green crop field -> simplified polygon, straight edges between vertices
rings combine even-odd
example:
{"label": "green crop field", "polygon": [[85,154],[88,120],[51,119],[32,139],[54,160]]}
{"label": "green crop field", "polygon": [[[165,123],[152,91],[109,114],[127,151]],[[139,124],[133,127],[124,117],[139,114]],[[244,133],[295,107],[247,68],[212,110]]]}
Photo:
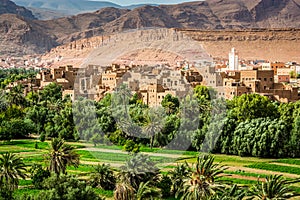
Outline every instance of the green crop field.
{"label": "green crop field", "polygon": [[[260,177],[260,181],[269,174],[279,174],[283,173],[283,176],[288,179],[293,179],[300,178],[300,159],[266,159],[221,155],[215,155],[215,160],[223,165],[227,167],[222,180],[241,185],[248,185],[255,184]],[[125,163],[125,162],[130,156],[129,154],[123,151],[121,147],[115,146],[100,145],[95,147],[91,143],[77,142],[76,141],[68,144],[74,146],[79,154],[81,163],[78,168],[72,167],[68,167],[67,170],[68,174],[72,174],[77,176],[81,179],[85,179],[89,177],[95,166],[99,163],[104,163],[109,164],[116,170]],[[50,141],[40,142],[32,139],[30,140],[15,140],[8,143],[0,143],[0,153],[11,152],[17,153],[18,156],[22,157],[28,168],[35,163],[38,163],[47,166],[47,158],[46,156],[50,147]],[[189,152],[154,148],[142,147],[141,152],[149,155],[151,159],[157,163],[163,173],[173,170],[177,163],[181,163],[186,161],[189,163],[194,163],[199,152]],[[15,195],[22,194],[20,193],[33,194],[39,192],[38,190],[32,188],[32,184],[31,180],[27,179],[22,181],[21,179],[19,189]],[[108,191],[97,189],[95,191],[108,199],[111,199],[113,195],[112,191]],[[293,184],[294,190],[300,193],[300,184]]]}

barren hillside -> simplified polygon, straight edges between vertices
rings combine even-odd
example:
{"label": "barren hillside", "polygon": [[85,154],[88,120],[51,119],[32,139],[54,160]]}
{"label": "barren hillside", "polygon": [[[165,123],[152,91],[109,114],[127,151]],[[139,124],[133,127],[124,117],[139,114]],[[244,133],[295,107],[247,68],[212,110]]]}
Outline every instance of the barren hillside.
{"label": "barren hillside", "polygon": [[[104,37],[95,37],[88,39],[82,39],[53,49],[43,58],[53,60],[58,57],[63,58],[55,65],[73,64],[79,66],[94,57],[110,58],[110,60],[92,59],[98,61],[93,64],[107,64],[114,61],[130,64],[132,62],[139,62],[146,64],[151,60],[163,60],[165,58],[170,63],[175,64],[169,60],[183,59],[192,53],[194,58],[198,55],[199,59],[204,52],[213,57],[228,58],[228,53],[233,46],[238,50],[240,57],[244,59],[266,59],[272,61],[296,61],[300,63],[300,29],[275,29],[255,30],[233,31],[209,31],[181,29],[163,29],[167,32],[158,36],[155,32],[151,36],[151,30],[147,30],[121,34],[115,34]],[[179,38],[185,38],[181,43],[175,43]],[[125,34],[127,39],[122,39]],[[179,50],[187,47],[187,50]],[[157,47],[153,44],[159,44]],[[151,44],[153,48],[150,51]],[[165,39],[168,35],[169,39]],[[171,49],[169,45],[173,45]]]}
{"label": "barren hillside", "polygon": [[233,46],[239,51],[240,57],[247,59],[267,59],[273,61],[295,61],[300,62],[300,29],[257,29],[255,30],[233,31],[213,31],[191,30],[180,30],[182,32],[203,44],[208,53],[215,57],[221,57],[226,58],[228,57],[228,53]]}
{"label": "barren hillside", "polygon": [[[11,16],[9,20],[7,15],[0,15],[0,21],[8,20],[8,22],[0,24],[0,28],[5,30],[9,29],[12,31],[3,31],[9,36],[1,34],[0,37],[2,53],[13,54],[23,54],[29,52],[39,53],[44,52],[50,48],[59,45],[86,38],[120,32],[152,28],[173,28],[211,30],[225,30],[224,34],[228,30],[246,30],[256,28],[266,29],[281,28],[300,28],[300,0],[255,0],[250,2],[249,0],[206,0],[179,4],[175,5],[143,6],[132,10],[115,8],[104,8],[96,12],[80,14],[75,16],[59,18],[59,19],[41,21],[41,20],[26,20],[16,16]],[[40,37],[32,37],[23,33],[28,33],[28,28]],[[281,44],[279,40],[276,44],[269,44],[274,48],[278,49]],[[15,50],[11,52],[6,48],[6,44],[10,44],[10,47]],[[27,26],[18,26],[20,20]],[[18,40],[8,40],[13,37],[22,38]],[[11,27],[18,27],[15,32]],[[15,17],[19,20],[14,21]],[[1,0],[5,2],[10,0]]]}

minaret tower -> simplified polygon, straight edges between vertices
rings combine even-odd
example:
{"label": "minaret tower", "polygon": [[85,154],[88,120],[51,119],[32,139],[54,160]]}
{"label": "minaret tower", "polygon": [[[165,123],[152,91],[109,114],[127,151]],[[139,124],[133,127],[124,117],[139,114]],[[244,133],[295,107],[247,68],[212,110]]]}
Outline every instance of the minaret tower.
{"label": "minaret tower", "polygon": [[230,70],[234,71],[239,70],[239,59],[237,51],[236,52],[235,48],[232,48],[230,53],[229,54],[229,70]]}

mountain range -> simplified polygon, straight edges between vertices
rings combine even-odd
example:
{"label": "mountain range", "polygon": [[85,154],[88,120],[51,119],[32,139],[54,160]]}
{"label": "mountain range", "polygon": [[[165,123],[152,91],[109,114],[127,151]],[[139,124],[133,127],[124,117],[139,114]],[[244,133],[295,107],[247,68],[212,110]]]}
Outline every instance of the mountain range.
{"label": "mountain range", "polygon": [[[79,0],[52,0],[48,1],[40,0],[13,0],[18,5],[23,6],[27,8],[33,12],[39,19],[46,19],[57,18],[65,16],[74,15],[86,12],[93,12],[98,10],[102,8],[111,7],[115,8],[132,9],[146,5],[144,4],[136,4],[127,6],[123,6],[113,3],[106,1]],[[153,5],[155,4],[150,4]]]}
{"label": "mountain range", "polygon": [[[300,0],[205,0],[207,1],[190,2],[174,5],[163,5],[155,6],[147,5],[132,9],[109,7],[103,8],[95,12],[79,14],[74,16],[64,17],[58,19],[48,20],[35,20],[31,17],[27,16],[28,12],[16,13],[18,6],[14,4],[16,8],[12,10],[6,9],[7,14],[0,15],[0,37],[1,53],[8,53],[15,45],[14,52],[19,54],[30,53],[43,53],[51,48],[61,44],[65,44],[71,41],[109,33],[151,27],[158,27],[188,29],[220,30],[229,29],[270,28],[300,28]],[[4,2],[11,2],[8,0],[0,0]],[[60,0],[61,3],[68,0]],[[73,2],[81,2],[80,0],[76,0]],[[65,7],[57,7],[62,10]],[[3,8],[8,8],[4,4]]]}
{"label": "mountain range", "polygon": [[24,7],[16,5],[14,2],[7,0],[0,0],[0,15],[2,14],[9,13],[19,15],[29,19],[36,19],[32,12]]}

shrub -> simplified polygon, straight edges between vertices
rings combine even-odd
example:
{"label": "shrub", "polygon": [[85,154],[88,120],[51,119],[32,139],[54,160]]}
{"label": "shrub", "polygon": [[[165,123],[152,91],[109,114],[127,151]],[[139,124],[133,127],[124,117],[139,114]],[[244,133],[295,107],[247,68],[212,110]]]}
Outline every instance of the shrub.
{"label": "shrub", "polygon": [[170,197],[171,193],[172,181],[169,176],[164,174],[161,179],[157,184],[157,187],[161,189],[163,199],[164,198]]}
{"label": "shrub", "polygon": [[42,184],[45,179],[49,178],[51,174],[50,175],[50,171],[46,170],[43,169],[41,165],[33,165],[30,171],[31,171],[31,176],[32,182],[35,187],[35,188],[40,189],[44,188],[43,187]]}
{"label": "shrub", "polygon": [[91,174],[90,185],[93,187],[100,187],[105,190],[112,190],[115,188],[116,180],[116,179],[112,170],[109,165],[101,164],[103,165],[97,165],[94,169],[94,171],[92,175]]}
{"label": "shrub", "polygon": [[127,140],[124,146],[123,147],[124,150],[128,152],[136,153],[140,152],[140,146],[133,141],[131,140]]}

